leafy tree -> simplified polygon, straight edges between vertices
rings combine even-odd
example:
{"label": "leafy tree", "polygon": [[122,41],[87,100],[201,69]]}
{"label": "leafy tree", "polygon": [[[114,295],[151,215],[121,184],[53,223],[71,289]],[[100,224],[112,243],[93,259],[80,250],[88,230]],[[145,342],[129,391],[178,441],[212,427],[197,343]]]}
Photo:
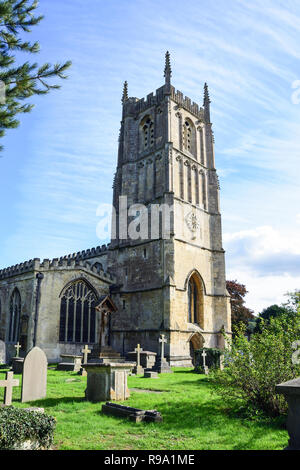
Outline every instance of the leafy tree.
{"label": "leafy tree", "polygon": [[216,371],[212,373],[211,379],[216,392],[220,394],[220,388],[223,400],[232,406],[240,400],[241,407],[250,410],[252,416],[260,412],[272,416],[283,414],[287,411],[287,404],[283,396],[277,394],[275,388],[277,384],[293,379],[300,375],[300,367],[297,350],[295,350],[295,342],[300,339],[300,311],[292,315],[286,312],[276,317],[271,317],[267,323],[262,319],[261,331],[253,334],[249,342],[245,336],[246,326],[241,323],[235,327],[235,335],[233,339],[227,338],[228,349],[224,353],[226,366],[224,371]]}
{"label": "leafy tree", "polygon": [[40,23],[43,18],[43,15],[35,15],[35,11],[38,6],[38,0],[0,0],[0,94],[0,137],[4,136],[6,129],[15,128],[20,124],[16,116],[21,113],[29,113],[32,109],[34,105],[24,102],[33,95],[40,95],[47,94],[50,90],[61,88],[56,84],[50,84],[49,79],[56,77],[63,79],[67,78],[65,72],[70,66],[72,62],[68,61],[62,64],[58,63],[54,65],[47,63],[40,65],[28,62],[18,63],[16,56],[20,56],[20,52],[35,54],[39,52],[39,43],[24,40],[24,33],[30,33],[32,27]]}
{"label": "leafy tree", "polygon": [[295,312],[299,311],[300,305],[300,289],[296,289],[296,290],[292,292],[287,292],[289,293],[285,294],[288,298],[287,302],[283,303],[282,306],[292,313]]}
{"label": "leafy tree", "polygon": [[274,318],[279,317],[283,315],[288,315],[292,316],[297,314],[298,308],[300,304],[300,292],[296,290],[295,292],[291,292],[286,294],[288,298],[287,302],[286,302],[281,305],[274,304],[264,309],[258,316],[256,322],[255,328],[254,332],[260,332],[262,322],[269,322],[270,318]]}
{"label": "leafy tree", "polygon": [[245,285],[242,285],[235,280],[233,281],[226,281],[226,287],[231,299],[231,312],[232,326],[234,326],[241,322],[247,325],[249,321],[255,319],[253,311],[246,307],[244,298],[248,291],[246,289]]}

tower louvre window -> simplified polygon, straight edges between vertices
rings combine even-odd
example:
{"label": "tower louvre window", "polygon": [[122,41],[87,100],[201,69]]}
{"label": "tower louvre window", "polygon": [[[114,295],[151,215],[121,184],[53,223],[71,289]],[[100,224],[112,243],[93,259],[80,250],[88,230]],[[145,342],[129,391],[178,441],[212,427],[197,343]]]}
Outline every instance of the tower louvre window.
{"label": "tower louvre window", "polygon": [[184,149],[188,151],[190,153],[195,157],[197,157],[196,144],[196,134],[195,127],[190,119],[185,119],[183,126],[183,141]]}
{"label": "tower louvre window", "polygon": [[153,146],[154,144],[154,124],[152,119],[150,116],[146,116],[142,121],[141,123],[142,137],[142,144],[143,150],[145,150]]}

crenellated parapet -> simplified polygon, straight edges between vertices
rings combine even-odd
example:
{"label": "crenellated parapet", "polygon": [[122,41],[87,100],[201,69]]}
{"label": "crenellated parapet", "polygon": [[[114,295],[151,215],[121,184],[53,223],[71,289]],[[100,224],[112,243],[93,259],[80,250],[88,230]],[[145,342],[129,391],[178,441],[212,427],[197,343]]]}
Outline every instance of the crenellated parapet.
{"label": "crenellated parapet", "polygon": [[46,271],[60,269],[83,269],[96,274],[108,282],[115,282],[115,280],[111,273],[104,271],[102,265],[98,262],[93,264],[92,259],[103,254],[109,250],[107,244],[94,248],[71,254],[58,258],[41,260],[37,258],[0,270],[0,280],[3,279],[13,277],[18,275],[35,271]]}
{"label": "crenellated parapet", "polygon": [[193,102],[189,97],[185,96],[181,91],[177,90],[172,86],[170,86],[170,92],[171,93],[166,93],[166,85],[164,85],[157,89],[155,94],[152,93],[148,94],[146,98],[139,99],[134,97],[135,98],[127,98],[123,103],[124,117],[129,116],[134,116],[139,114],[154,106],[158,106],[164,101],[164,97],[169,94],[174,101],[181,107],[188,111],[200,120],[204,122],[204,108],[200,107],[197,103]]}

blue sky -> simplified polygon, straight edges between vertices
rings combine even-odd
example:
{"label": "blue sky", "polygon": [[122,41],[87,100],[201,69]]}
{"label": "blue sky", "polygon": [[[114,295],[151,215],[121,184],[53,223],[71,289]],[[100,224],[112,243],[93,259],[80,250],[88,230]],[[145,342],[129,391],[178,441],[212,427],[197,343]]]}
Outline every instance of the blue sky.
{"label": "blue sky", "polygon": [[2,220],[0,236],[0,267],[6,267],[35,257],[50,258],[96,246],[105,242],[97,237],[96,227],[100,217],[95,214],[100,203],[111,203],[113,174],[115,170],[121,107],[120,99],[124,80],[129,82],[129,96],[143,97],[163,84],[164,55],[166,50],[170,50],[172,65],[172,84],[193,100],[202,104],[204,81],[209,85],[216,146],[216,163],[221,185],[221,206],[223,218],[223,235],[228,279],[236,279],[248,288],[247,305],[257,312],[269,305],[284,300],[284,293],[300,287],[300,191],[299,187],[300,129],[300,4],[294,1],[262,1],[217,0],[210,2],[202,0],[191,0],[186,4],[178,1],[136,0],[41,0],[39,10],[46,17],[30,36],[31,40],[40,40],[41,52],[31,59],[40,63],[73,60],[67,81],[62,82],[62,89],[32,100],[37,105],[31,114],[21,117],[21,127],[8,132],[3,142],[5,149],[0,160],[1,174],[0,197]]}

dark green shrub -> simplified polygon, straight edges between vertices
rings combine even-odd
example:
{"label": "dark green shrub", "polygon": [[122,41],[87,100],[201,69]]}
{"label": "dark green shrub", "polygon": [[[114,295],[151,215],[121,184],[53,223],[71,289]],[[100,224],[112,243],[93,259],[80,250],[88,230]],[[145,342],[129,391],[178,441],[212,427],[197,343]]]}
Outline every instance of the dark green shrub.
{"label": "dark green shrub", "polygon": [[10,450],[28,440],[37,442],[40,447],[47,449],[52,445],[55,426],[55,418],[40,412],[34,411],[29,411],[11,406],[0,407],[0,450]]}
{"label": "dark green shrub", "polygon": [[221,367],[220,366],[220,357],[222,353],[224,352],[219,349],[215,348],[200,348],[202,349],[195,350],[194,353],[195,363],[195,367],[194,371],[198,373],[202,373],[204,372],[203,363],[203,359],[202,355],[204,349],[206,353],[206,355],[205,362],[209,369],[213,369]]}

